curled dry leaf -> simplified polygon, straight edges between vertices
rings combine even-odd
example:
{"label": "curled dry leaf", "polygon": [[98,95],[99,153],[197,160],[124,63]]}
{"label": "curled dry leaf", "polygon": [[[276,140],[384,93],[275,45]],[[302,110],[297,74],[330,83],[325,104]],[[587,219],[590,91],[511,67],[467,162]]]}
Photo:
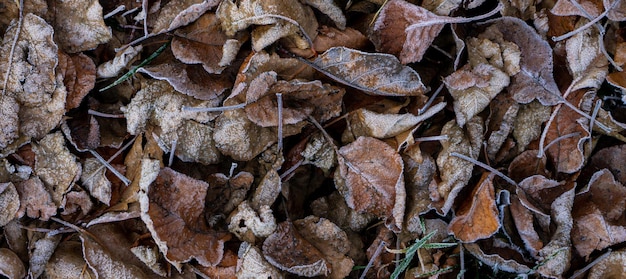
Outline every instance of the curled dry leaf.
{"label": "curled dry leaf", "polygon": [[136,60],[137,56],[140,54],[143,49],[143,45],[139,45],[134,47],[130,46],[117,52],[114,58],[106,62],[100,64],[97,68],[96,74],[98,78],[111,78],[116,76],[129,65],[132,61]]}
{"label": "curled dry leaf", "polygon": [[420,5],[430,11],[438,15],[446,16],[450,14],[454,10],[460,6],[462,1],[458,0],[426,0]]}
{"label": "curled dry leaf", "polygon": [[[351,137],[356,138],[360,136],[367,136],[382,139],[396,136],[414,127],[439,112],[445,107],[446,103],[440,103],[431,107],[426,111],[419,115],[414,115],[409,113],[405,114],[396,114],[378,113],[364,108],[356,111],[350,114],[348,122],[352,128],[346,129],[345,133],[352,133]],[[346,138],[345,136],[341,138]]]}
{"label": "curled dry leaf", "polygon": [[182,263],[195,259],[203,266],[210,266],[218,264],[222,259],[224,243],[231,237],[227,234],[215,232],[210,228],[204,217],[204,206],[207,190],[209,185],[202,181],[186,176],[168,168],[164,168],[150,185],[140,185],[139,200],[141,207],[141,217],[150,231],[152,236],[167,260],[171,263],[180,271]]}
{"label": "curled dry leaf", "polygon": [[420,150],[419,145],[416,144],[407,148],[402,155],[406,170],[405,174],[407,197],[407,205],[405,221],[406,229],[410,232],[424,234],[421,224],[421,215],[429,210],[430,200],[428,187],[433,179],[436,172],[436,167],[435,160],[430,156]]}
{"label": "curled dry leaf", "polygon": [[369,94],[388,96],[414,96],[422,94],[426,89],[421,80],[419,74],[409,67],[404,66],[392,55],[381,53],[368,53],[344,47],[333,47],[317,57],[314,61],[307,63],[331,78],[339,82],[363,91]]}
{"label": "curled dry leaf", "polygon": [[499,218],[499,214],[495,199],[495,192],[493,182],[494,175],[489,173],[485,173],[478,184],[474,189],[470,195],[471,198],[462,202],[460,207],[456,212],[456,216],[451,220],[448,230],[458,239],[463,242],[474,242],[480,239],[488,238],[495,234],[501,226]]}
{"label": "curled dry leaf", "polygon": [[318,24],[314,14],[311,8],[299,2],[294,2],[282,0],[267,0],[263,1],[255,0],[243,0],[236,4],[230,0],[226,0],[221,2],[216,12],[217,16],[221,20],[223,29],[227,35],[232,36],[238,31],[245,29],[251,25],[261,25],[254,28],[252,32],[252,45],[254,50],[258,52],[271,44],[284,37],[294,41],[299,48],[305,49],[310,47],[311,38],[315,37]]}
{"label": "curled dry leaf", "polygon": [[[406,194],[404,185],[403,164],[401,157],[394,149],[382,141],[369,137],[360,137],[355,141],[339,149],[338,154],[339,170],[334,173],[335,186],[344,197],[348,206],[360,213],[370,213],[387,220],[389,226],[395,230],[402,229],[404,215]],[[371,150],[378,150],[372,153]]]}
{"label": "curled dry leaf", "polygon": [[560,102],[560,92],[553,78],[553,60],[552,49],[548,43],[538,35],[536,31],[522,20],[517,18],[509,17],[505,17],[489,21],[492,32],[498,31],[504,40],[514,43],[518,46],[521,52],[520,68],[520,72],[511,77],[511,83],[508,89],[512,94],[514,99],[521,103],[528,103],[536,99],[544,106],[549,106],[554,105]]}
{"label": "curled dry leaf", "polygon": [[513,161],[509,164],[508,173],[510,178],[517,182],[520,182],[526,178],[530,177],[534,175],[540,175],[546,177],[551,177],[546,167],[547,159],[545,156],[537,157],[538,151],[536,150],[528,150],[523,152],[513,159]]}
{"label": "curled dry leaf", "polygon": [[20,209],[20,201],[18,193],[13,183],[11,182],[7,182],[5,183],[0,183],[0,205],[3,209],[0,215],[0,226],[4,227],[4,226],[17,217],[18,210]]}
{"label": "curled dry leaf", "polygon": [[9,278],[26,278],[26,270],[23,263],[20,259],[14,252],[9,249],[5,248],[0,248],[0,274]]}
{"label": "curled dry leaf", "polygon": [[59,44],[62,49],[69,53],[74,53],[94,49],[100,44],[106,43],[111,39],[112,35],[110,28],[105,25],[102,13],[102,7],[97,0],[86,1],[80,0],[70,0],[56,3],[52,10],[55,14],[54,21],[55,35],[55,39]]}
{"label": "curled dry leaf", "polygon": [[175,31],[176,37],[173,38],[171,46],[172,51],[175,57],[184,63],[191,64],[202,64],[203,68],[209,73],[214,74],[219,74],[234,60],[241,45],[247,39],[241,34],[235,38],[230,38],[224,34],[221,30],[220,22],[215,14],[211,13],[206,13],[190,25]]}
{"label": "curled dry leaf", "polygon": [[508,75],[499,69],[488,64],[480,64],[470,69],[467,66],[460,69],[444,79],[446,86],[455,100],[454,105],[458,125],[463,127],[467,121],[479,113],[488,106],[492,99],[508,85],[510,80]]}
{"label": "curled dry leaf", "polygon": [[253,279],[254,278],[282,278],[281,272],[265,260],[262,253],[259,248],[247,242],[243,242],[239,247],[236,274],[237,278]]}
{"label": "curled dry leaf", "polygon": [[215,221],[215,217],[223,218],[227,217],[239,204],[245,200],[247,193],[251,186],[254,180],[254,176],[248,172],[240,172],[230,178],[221,173],[211,174],[209,177],[208,182],[211,187],[207,190],[207,198],[205,202],[205,215],[210,224]]}
{"label": "curled dry leaf", "polygon": [[29,261],[30,268],[29,269],[29,277],[34,278],[38,278],[44,271],[46,265],[52,256],[58,245],[61,239],[61,234],[53,235],[38,233],[30,240]]}
{"label": "curled dry leaf", "polygon": [[238,206],[231,214],[229,217],[229,223],[228,227],[230,232],[237,236],[240,240],[252,243],[255,243],[257,237],[266,237],[272,234],[275,230],[277,225],[275,219],[269,206],[265,205],[260,207],[258,213],[251,207],[247,201],[243,201]]}
{"label": "curled dry leaf", "polygon": [[59,74],[63,76],[63,82],[68,92],[65,108],[68,111],[79,106],[84,97],[94,88],[96,76],[96,67],[93,61],[87,56],[81,53],[77,55],[68,55],[59,50],[59,63],[56,70],[58,75]]}
{"label": "curled dry leaf", "polygon": [[18,27],[17,20],[9,27],[0,47],[0,75],[5,78],[9,69],[10,71],[5,89],[0,99],[1,115],[0,126],[2,130],[0,137],[0,149],[4,149],[19,137],[28,137],[41,138],[60,123],[62,117],[65,112],[65,102],[67,93],[62,81],[62,77],[53,71],[58,63],[58,48],[53,39],[53,28],[41,18],[32,14],[25,14],[14,52],[12,61],[8,61]]}
{"label": "curled dry leaf", "polygon": [[34,173],[42,180],[56,205],[59,206],[62,204],[64,194],[69,191],[72,184],[80,178],[81,172],[81,165],[76,161],[76,157],[69,151],[65,144],[65,141],[61,132],[57,132],[46,136],[37,144],[33,144],[33,150],[35,154],[35,164]]}
{"label": "curled dry leaf", "polygon": [[569,90],[574,91],[585,88],[598,90],[604,81],[608,73],[608,59],[603,55],[598,42],[602,39],[599,34],[597,28],[588,28],[568,39],[565,44],[569,71],[572,75],[575,85],[570,86]]}
{"label": "curled dry leaf", "polygon": [[97,159],[93,158],[89,158],[84,161],[83,167],[83,171],[80,179],[84,187],[89,191],[92,196],[104,204],[109,205],[111,198],[111,183],[104,173],[106,173],[106,169]]}
{"label": "curled dry leaf", "polygon": [[301,276],[311,277],[318,276],[326,276],[331,272],[331,268],[321,252],[315,246],[302,236],[291,222],[286,221],[278,224],[276,231],[265,240],[262,248],[265,259],[273,265],[282,270]]}
{"label": "curled dry leaf", "polygon": [[490,114],[487,125],[488,129],[487,148],[486,146],[488,158],[493,162],[496,162],[496,157],[503,146],[509,135],[513,130],[513,124],[515,121],[519,111],[520,105],[514,100],[513,100],[509,94],[499,94],[490,104]]}
{"label": "curled dry leaf", "polygon": [[534,226],[534,220],[532,212],[521,203],[519,199],[513,198],[511,201],[510,211],[518,233],[525,246],[526,250],[529,251],[532,256],[536,258],[540,249],[543,248],[544,244]]}
{"label": "curled dry leaf", "polygon": [[86,215],[89,211],[90,212],[93,206],[93,201],[92,203],[91,198],[88,193],[79,187],[74,187],[79,189],[76,191],[71,191],[65,194],[64,199],[64,203],[59,207],[64,210],[62,212],[63,215],[68,215],[76,213],[80,208],[81,213]]}
{"label": "curled dry leaf", "polygon": [[18,214],[21,216],[26,215],[31,218],[37,218],[46,222],[51,217],[55,215],[57,211],[57,207],[54,203],[49,193],[46,189],[42,181],[37,177],[34,177],[18,183],[16,189],[20,196],[20,209]]}
{"label": "curled dry leaf", "polygon": [[182,26],[189,24],[197,19],[207,11],[219,4],[219,0],[176,0],[168,2],[157,11],[159,12],[153,25],[152,34],[158,34],[170,31]]}
{"label": "curled dry leaf", "polygon": [[622,185],[626,185],[626,165],[621,163],[626,161],[626,145],[623,144],[601,149],[591,157],[589,167],[584,170],[589,170],[593,173],[600,170],[605,168],[609,170],[613,175],[617,181],[619,181]]}
{"label": "curled dry leaf", "polygon": [[498,245],[500,241],[497,239],[489,239],[490,243],[467,243],[463,244],[466,250],[483,263],[496,268],[497,266],[498,270],[519,274],[526,274],[532,271],[527,265],[521,263],[510,257],[506,256],[506,257],[494,252],[489,249],[485,249],[480,246],[492,246],[490,248],[494,246],[503,253],[509,253],[512,255],[519,254],[515,256],[521,257],[518,251],[511,251],[512,249],[503,245]]}
{"label": "curled dry leaf", "polygon": [[467,156],[474,159],[478,158],[483,136],[482,118],[478,117],[474,117],[467,123],[465,131],[453,120],[445,124],[440,135],[447,135],[449,139],[440,141],[443,147],[436,160],[440,175],[441,181],[436,185],[436,189],[431,189],[431,199],[434,205],[438,210],[440,214],[446,215],[451,208],[457,195],[468,182],[471,177],[474,164],[450,154],[454,152]]}
{"label": "curled dry leaf", "polygon": [[346,18],[343,13],[341,8],[338,7],[336,3],[332,0],[305,0],[304,2],[309,5],[315,8],[329,17],[335,24],[340,30],[344,30],[346,27]]}
{"label": "curled dry leaf", "polygon": [[551,206],[551,216],[556,227],[553,232],[549,242],[539,251],[539,261],[545,261],[545,264],[539,266],[537,270],[540,275],[552,278],[560,278],[569,269],[572,256],[571,232],[573,224],[572,215],[572,208],[574,203],[575,187],[571,187],[571,189],[565,192],[554,200]]}

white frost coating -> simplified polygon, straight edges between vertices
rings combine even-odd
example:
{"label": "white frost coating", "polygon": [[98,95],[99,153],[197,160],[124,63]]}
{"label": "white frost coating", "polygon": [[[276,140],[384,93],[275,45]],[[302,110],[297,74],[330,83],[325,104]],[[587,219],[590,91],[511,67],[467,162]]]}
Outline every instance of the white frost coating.
{"label": "white frost coating", "polygon": [[142,50],[142,45],[139,45],[135,47],[129,47],[125,49],[121,52],[116,53],[116,55],[114,59],[106,62],[97,67],[97,71],[96,73],[98,78],[111,78],[116,76],[125,68],[127,64],[137,56]]}
{"label": "white frost coating", "polygon": [[[247,201],[244,201],[238,206],[236,214],[232,216],[228,227],[230,232],[234,234],[241,239],[249,230],[257,237],[266,237],[272,234],[275,230],[277,226],[272,211],[269,206],[265,205],[260,206],[260,213],[255,212],[253,208],[249,205]],[[246,226],[240,227],[238,224],[243,221]]]}

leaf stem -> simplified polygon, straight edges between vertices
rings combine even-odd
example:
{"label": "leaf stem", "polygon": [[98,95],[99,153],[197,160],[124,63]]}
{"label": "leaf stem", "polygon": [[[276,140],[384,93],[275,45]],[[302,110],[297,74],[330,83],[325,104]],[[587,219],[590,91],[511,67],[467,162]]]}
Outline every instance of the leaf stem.
{"label": "leaf stem", "polygon": [[405,30],[405,32],[408,32],[418,28],[426,27],[434,25],[460,23],[469,23],[474,21],[478,21],[492,16],[501,11],[504,7],[502,3],[499,3],[497,7],[493,10],[485,14],[474,17],[467,18],[463,17],[457,17],[437,16],[434,18],[430,19],[417,23],[409,25]]}
{"label": "leaf stem", "polygon": [[518,185],[515,181],[510,178],[499,171],[490,166],[472,158],[462,154],[455,152],[450,153],[451,156],[457,157],[470,162],[483,168],[492,172],[492,173],[497,175],[509,183],[516,186]]}
{"label": "leaf stem", "polygon": [[194,107],[184,106],[182,107],[182,111],[189,112],[220,112],[224,111],[240,109],[245,107],[247,105],[244,103],[243,103],[235,105],[218,107],[212,107],[204,108]]}
{"label": "leaf stem", "polygon": [[601,14],[597,17],[580,27],[574,30],[560,36],[554,36],[553,35],[552,40],[556,42],[569,38],[579,33],[603,19],[616,5],[616,4],[621,1],[616,1]]}

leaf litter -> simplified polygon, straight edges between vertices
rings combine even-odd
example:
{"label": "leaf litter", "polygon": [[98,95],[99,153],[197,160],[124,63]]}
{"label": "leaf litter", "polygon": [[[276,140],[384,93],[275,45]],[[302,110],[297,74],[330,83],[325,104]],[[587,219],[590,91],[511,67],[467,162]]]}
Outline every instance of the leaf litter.
{"label": "leaf litter", "polygon": [[450,277],[491,274],[499,278],[531,277],[561,278],[585,275],[589,278],[623,277],[623,244],[626,240],[624,146],[626,123],[623,67],[625,58],[624,1],[558,1],[539,3],[524,1],[348,1],[221,0],[123,1],[0,1],[0,87],[0,225],[3,229],[0,274],[10,278],[202,278],[319,276],[334,278]]}

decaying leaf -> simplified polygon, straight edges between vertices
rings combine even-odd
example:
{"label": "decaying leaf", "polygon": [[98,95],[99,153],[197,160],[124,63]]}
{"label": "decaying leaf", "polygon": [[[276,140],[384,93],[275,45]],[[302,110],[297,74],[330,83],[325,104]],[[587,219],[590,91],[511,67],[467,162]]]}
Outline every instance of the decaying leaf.
{"label": "decaying leaf", "polygon": [[[403,163],[399,154],[387,144],[379,140],[369,137],[359,137],[356,141],[339,149],[338,155],[339,170],[335,172],[335,186],[344,197],[348,206],[360,213],[370,213],[387,220],[389,226],[395,229],[402,229],[404,214],[406,193],[404,188]],[[377,152],[368,152],[371,150],[377,150]]]}
{"label": "decaying leaf", "polygon": [[222,23],[222,27],[227,35],[232,36],[238,31],[242,30],[251,25],[261,25],[254,28],[252,32],[252,42],[254,51],[260,51],[269,45],[282,38],[285,37],[295,42],[298,47],[304,49],[310,47],[311,39],[315,37],[318,24],[311,8],[299,2],[293,2],[282,0],[261,1],[257,0],[243,0],[236,4],[230,0],[221,2],[216,12],[218,17]]}
{"label": "decaying leaf", "polygon": [[626,271],[624,271],[624,266],[626,266],[626,252],[624,249],[620,249],[620,250],[608,252],[611,253],[605,258],[595,264],[589,271],[587,279],[615,278],[621,278],[626,276]]}
{"label": "decaying leaf", "polygon": [[89,57],[84,54],[72,55],[68,55],[62,52],[59,52],[59,63],[56,70],[58,74],[63,75],[63,82],[68,92],[66,104],[65,106],[68,111],[79,106],[84,97],[95,87],[96,67],[93,61]]}
{"label": "decaying leaf", "polygon": [[210,224],[219,218],[225,218],[241,203],[245,200],[247,193],[251,186],[254,180],[254,176],[251,173],[243,171],[238,173],[232,177],[228,177],[224,174],[218,173],[210,175],[208,182],[210,186],[207,192],[207,196],[205,204],[205,215]]}
{"label": "decaying leaf", "polygon": [[81,174],[81,166],[76,160],[75,155],[71,154],[65,144],[65,141],[61,132],[56,132],[45,137],[37,144],[33,144],[33,150],[36,158],[34,172],[44,183],[47,189],[51,194],[53,200],[58,207],[62,204],[64,194],[68,192],[73,183],[79,179]]}
{"label": "decaying leaf", "polygon": [[52,10],[55,14],[54,26],[55,30],[54,34],[57,42],[59,42],[61,48],[70,53],[75,53],[93,49],[100,44],[105,43],[110,40],[112,36],[110,28],[105,25],[102,13],[102,7],[98,1],[94,0],[90,1],[74,0],[57,2]]}
{"label": "decaying leaf", "polygon": [[318,35],[313,42],[313,47],[316,51],[320,53],[324,52],[333,47],[342,46],[354,49],[360,49],[367,45],[368,41],[366,37],[362,33],[355,29],[348,27],[342,30],[324,25],[320,27]]}
{"label": "decaying leaf", "polygon": [[441,135],[448,135],[448,139],[441,141],[443,148],[436,160],[441,178],[441,182],[436,185],[436,189],[431,189],[431,198],[435,207],[444,215],[451,209],[455,198],[461,190],[469,181],[473,168],[473,163],[449,154],[455,152],[467,156],[474,159],[478,158],[483,136],[482,120],[478,117],[473,117],[466,125],[466,132],[453,120],[445,124],[442,130]]}
{"label": "decaying leaf", "polygon": [[370,94],[388,96],[414,96],[422,94],[426,89],[421,80],[420,76],[414,70],[409,67],[404,66],[392,55],[381,53],[368,53],[344,47],[333,47],[317,57],[310,65],[323,73],[339,82],[363,91]]}
{"label": "decaying leaf", "polygon": [[520,68],[520,72],[511,77],[511,84],[507,89],[512,93],[515,100],[521,103],[528,103],[536,99],[542,104],[546,106],[554,105],[560,102],[560,92],[553,78],[553,60],[552,49],[548,43],[540,37],[534,29],[526,24],[523,20],[511,17],[505,17],[489,21],[492,25],[491,32],[499,32],[504,40],[514,43],[518,46],[521,52]]}
{"label": "decaying leaf", "polygon": [[492,99],[503,89],[509,85],[509,76],[504,72],[499,69],[488,64],[480,64],[470,69],[464,67],[444,79],[444,81],[451,94],[455,100],[454,105],[458,125],[462,127],[473,117],[479,113],[488,106]]}
{"label": "decaying leaf", "polygon": [[57,279],[67,278],[67,277],[84,279],[91,278],[95,278],[95,273],[94,275],[90,268],[85,270],[86,262],[83,256],[80,242],[76,241],[66,241],[56,249],[54,253],[46,265],[46,267],[43,274],[44,278]]}
{"label": "decaying leaf", "polygon": [[111,183],[105,175],[106,169],[97,159],[93,158],[88,158],[84,163],[83,167],[83,171],[80,179],[84,186],[90,193],[94,197],[103,203],[109,205],[111,198]]}
{"label": "decaying leaf", "polygon": [[43,183],[38,177],[34,177],[17,184],[16,188],[20,196],[20,211],[18,214],[21,216],[26,215],[31,218],[37,218],[46,221],[51,217],[55,215],[57,211],[57,207],[52,200]]}
{"label": "decaying leaf", "polygon": [[588,28],[585,30],[575,35],[566,41],[566,49],[568,65],[569,70],[573,77],[575,85],[571,86],[569,90],[574,91],[585,88],[598,90],[608,74],[608,61],[600,49],[599,41],[601,38],[598,31],[594,28]]}
{"label": "decaying leaf", "polygon": [[29,262],[30,267],[29,270],[29,276],[33,278],[39,277],[44,271],[46,265],[50,259],[58,245],[61,239],[61,235],[50,235],[41,233],[37,233],[31,240],[29,255],[30,255]]}
{"label": "decaying leaf", "polygon": [[541,124],[547,121],[550,117],[551,109],[543,105],[538,101],[533,101],[529,103],[521,105],[517,116],[515,119],[513,130],[513,135],[516,140],[519,151],[523,151],[531,142],[539,137],[541,133]]}
{"label": "decaying leaf", "polygon": [[312,202],[311,207],[315,215],[329,219],[343,229],[349,229],[355,231],[359,231],[366,227],[366,226],[377,217],[370,213],[360,213],[349,207],[346,203],[345,199],[337,192],[333,192],[330,196],[320,198]]}
{"label": "decaying leaf", "polygon": [[243,201],[238,206],[231,214],[229,217],[229,223],[228,227],[230,232],[237,236],[240,240],[252,243],[255,243],[257,237],[266,237],[272,234],[275,230],[277,225],[275,219],[269,206],[261,206],[258,213],[251,207],[247,201]]}
{"label": "decaying leaf", "polygon": [[[519,274],[528,274],[531,270],[528,266],[508,257],[504,257],[493,251],[487,251],[477,243],[465,243],[464,246],[467,251],[477,258],[483,263],[493,267],[497,267],[499,270]],[[490,245],[491,247],[501,251],[512,252],[510,248],[503,245],[497,245],[502,243],[498,239],[494,239],[491,243],[480,243],[484,246]],[[517,251],[510,253],[514,255]]]}
{"label": "decaying leaf", "polygon": [[493,179],[494,175],[489,173],[485,173],[476,187],[469,196],[473,198],[464,201],[456,212],[456,216],[450,223],[449,230],[455,237],[463,242],[475,242],[476,240],[488,238],[497,232],[501,225],[498,217],[499,215],[495,199],[495,192],[493,184]]}
{"label": "decaying leaf", "polygon": [[213,231],[207,223],[204,217],[204,202],[209,185],[202,181],[186,176],[168,168],[164,168],[150,185],[140,185],[139,201],[141,205],[141,218],[146,224],[159,248],[168,261],[180,271],[181,264],[194,259],[204,266],[210,266],[218,264],[221,260],[223,253],[224,242],[229,239],[230,235]]}
{"label": "decaying leaf", "polygon": [[150,278],[143,271],[136,266],[116,258],[101,244],[90,236],[81,234],[80,239],[82,243],[82,249],[84,258],[92,272],[98,276],[96,277],[109,278]]}
{"label": "decaying leaf", "polygon": [[286,221],[278,224],[276,231],[265,240],[263,244],[263,254],[266,260],[279,269],[301,276],[311,277],[318,276],[326,276],[331,272],[331,268],[320,251],[306,239],[302,236],[291,222]]}
{"label": "decaying leaf", "polygon": [[218,5],[220,1],[214,0],[175,0],[168,2],[158,10],[159,12],[153,27],[152,33],[157,34],[170,31],[174,29],[191,23],[210,9]]}
{"label": "decaying leaf", "polygon": [[2,118],[0,125],[2,132],[0,136],[0,149],[4,149],[19,137],[28,137],[41,138],[60,123],[62,117],[65,112],[65,101],[67,93],[62,80],[62,76],[55,74],[54,70],[58,62],[58,48],[53,39],[53,28],[41,18],[32,14],[26,14],[13,52],[13,61],[8,61],[12,50],[13,40],[18,30],[17,21],[10,25],[6,33],[0,49],[0,76],[5,77],[10,70],[5,87],[3,82],[3,94],[0,99],[1,114]]}
{"label": "decaying leaf", "polygon": [[556,227],[549,241],[539,252],[539,259],[546,262],[538,268],[538,273],[546,277],[557,278],[562,276],[569,268],[572,256],[571,234],[573,223],[571,211],[574,203],[575,188],[571,186],[571,189],[564,192],[561,196],[557,197],[551,205],[551,216]]}
{"label": "decaying leaf", "polygon": [[103,63],[98,66],[96,73],[98,78],[111,78],[117,76],[128,64],[136,59],[143,49],[141,45],[133,47],[133,46],[128,47],[117,52],[113,59]]}
{"label": "decaying leaf", "polygon": [[487,152],[488,158],[492,161],[496,161],[496,157],[503,146],[509,135],[514,129],[513,125],[517,117],[520,107],[518,103],[512,99],[509,94],[499,94],[490,104],[490,116],[487,125],[488,130],[487,145]]}

